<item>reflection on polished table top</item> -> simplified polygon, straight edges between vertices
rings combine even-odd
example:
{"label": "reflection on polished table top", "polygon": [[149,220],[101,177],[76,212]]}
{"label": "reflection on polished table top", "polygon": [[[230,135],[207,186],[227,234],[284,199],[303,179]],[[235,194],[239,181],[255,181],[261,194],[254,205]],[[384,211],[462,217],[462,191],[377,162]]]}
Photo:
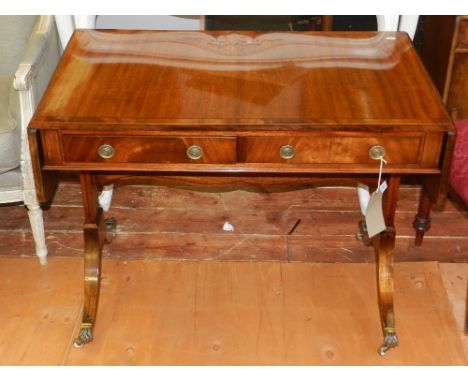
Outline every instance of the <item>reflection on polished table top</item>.
{"label": "reflection on polished table top", "polygon": [[46,171],[75,171],[80,173],[85,211],[85,309],[78,345],[91,341],[99,293],[102,214],[97,202],[97,193],[103,185],[138,176],[146,176],[165,184],[191,183],[213,185],[241,184],[284,185],[356,184],[357,179],[375,186],[379,169],[379,156],[383,155],[388,163],[383,172],[390,186],[384,195],[385,231],[369,239],[365,225],[360,225],[364,245],[374,245],[379,265],[379,296],[384,342],[380,350],[382,354],[397,344],[393,310],[392,262],[395,236],[394,215],[401,176],[407,174],[416,176],[423,188],[420,208],[415,223],[418,246],[429,225],[431,203],[443,203],[446,192],[446,180],[454,139],[454,130],[440,99],[406,34],[367,32],[314,32],[300,33],[113,31],[78,30],[74,34],[30,125],[30,145],[33,155],[40,154],[35,167],[39,198],[47,199]]}

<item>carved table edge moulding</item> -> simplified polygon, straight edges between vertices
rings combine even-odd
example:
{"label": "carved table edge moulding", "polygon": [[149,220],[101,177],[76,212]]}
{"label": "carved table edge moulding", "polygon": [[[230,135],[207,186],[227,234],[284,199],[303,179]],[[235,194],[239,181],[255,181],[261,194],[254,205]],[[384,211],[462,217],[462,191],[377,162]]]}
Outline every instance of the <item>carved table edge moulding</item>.
{"label": "carved table edge moulding", "polygon": [[[398,344],[393,305],[393,263],[395,240],[394,220],[399,188],[403,175],[412,175],[422,186],[420,206],[414,222],[416,245],[421,245],[424,233],[429,229],[432,204],[443,205],[447,190],[447,178],[455,135],[453,126],[407,35],[402,33],[356,32],[314,32],[298,33],[111,31],[79,30],[74,33],[49,86],[29,126],[30,145],[36,157],[35,176],[40,187],[43,171],[71,171],[79,173],[85,214],[84,239],[85,294],[82,324],[75,346],[80,347],[92,340],[99,298],[102,247],[108,231],[115,230],[115,221],[105,221],[98,201],[99,189],[114,182],[149,178],[154,182],[168,186],[202,185],[240,187],[260,186],[275,190],[307,185],[356,185],[359,181],[375,188],[380,170],[388,185],[383,195],[383,231],[370,238],[364,218],[359,223],[358,237],[376,252],[378,297],[384,341],[378,352],[382,355]],[[38,196],[43,201],[44,196],[39,187]],[[384,158],[387,164],[380,169]]]}

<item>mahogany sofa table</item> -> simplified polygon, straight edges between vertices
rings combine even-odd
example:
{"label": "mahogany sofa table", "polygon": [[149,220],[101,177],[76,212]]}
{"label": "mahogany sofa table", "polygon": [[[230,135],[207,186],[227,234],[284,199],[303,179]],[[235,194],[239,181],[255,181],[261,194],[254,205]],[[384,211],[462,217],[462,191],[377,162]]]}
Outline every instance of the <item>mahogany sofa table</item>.
{"label": "mahogany sofa table", "polygon": [[393,254],[395,242],[394,218],[401,177],[410,176],[423,186],[420,207],[415,220],[418,246],[428,225],[431,205],[445,201],[448,168],[455,136],[452,124],[407,35],[402,33],[352,32],[313,32],[297,33],[120,31],[78,30],[74,34],[29,126],[30,148],[35,161],[35,175],[40,200],[46,200],[48,192],[46,175],[70,170],[80,174],[85,216],[84,228],[85,300],[80,334],[75,343],[78,347],[92,340],[99,296],[101,257],[105,225],[97,194],[104,185],[132,178],[147,179],[171,186],[194,184],[238,187],[257,186],[286,189],[299,186],[336,185],[355,185],[359,181],[376,188],[381,156],[387,161],[383,174],[389,186],[383,195],[384,231],[369,239],[365,224],[360,223],[360,235],[365,245],[373,245],[378,265],[378,294],[384,341],[379,350],[380,354],[397,345],[393,304]]}

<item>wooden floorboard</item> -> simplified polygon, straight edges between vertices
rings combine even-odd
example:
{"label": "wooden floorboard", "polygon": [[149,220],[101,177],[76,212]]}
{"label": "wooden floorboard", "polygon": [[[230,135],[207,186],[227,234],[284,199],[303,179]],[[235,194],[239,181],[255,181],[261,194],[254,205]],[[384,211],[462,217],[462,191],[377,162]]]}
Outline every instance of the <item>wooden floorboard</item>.
{"label": "wooden floorboard", "polygon": [[462,339],[465,348],[465,352],[468,358],[468,332],[465,336],[466,305],[466,301],[468,290],[468,264],[453,264],[441,263],[439,265],[442,278],[444,283],[459,332],[462,333]]}
{"label": "wooden floorboard", "polygon": [[80,317],[82,286],[82,259],[75,257],[51,257],[46,267],[39,266],[36,258],[0,257],[0,302],[1,306],[0,349],[0,364],[73,365],[305,365],[467,365],[460,333],[452,313],[437,262],[397,263],[395,271],[395,304],[400,346],[381,358],[376,352],[381,340],[375,281],[375,269],[373,264],[324,264],[251,261],[172,261],[104,259],[102,291],[94,342],[81,349],[72,348],[71,339],[77,330],[76,322]]}
{"label": "wooden floorboard", "polygon": [[[456,331],[460,338],[468,269],[468,212],[449,200],[443,211],[432,213],[432,229],[427,233],[422,247],[414,247],[412,221],[417,209],[419,190],[409,185],[401,189],[396,218],[397,237],[395,254],[397,261],[439,261],[457,263],[437,267],[432,263],[397,265],[396,286],[397,317],[402,346],[385,358],[376,357],[375,350],[380,338],[376,301],[373,264],[340,264],[333,268],[329,263],[374,263],[374,252],[353,237],[360,217],[355,190],[348,188],[317,188],[275,193],[237,191],[210,193],[153,186],[125,185],[116,189],[111,210],[106,215],[118,218],[117,236],[104,249],[103,295],[98,324],[100,340],[79,352],[71,347],[71,339],[80,315],[82,290],[83,216],[79,183],[73,179],[61,182],[52,206],[44,212],[49,265],[41,268],[34,256],[34,245],[25,208],[18,205],[0,206],[0,323],[0,364],[204,364],[459,364],[465,362],[458,353],[463,340],[452,337]],[[226,220],[233,224],[235,232],[226,232],[221,229]],[[452,306],[456,321],[447,313]],[[441,273],[447,292],[442,288]]]}
{"label": "wooden floorboard", "polygon": [[[316,188],[274,193],[237,191],[212,193],[145,185],[125,185],[116,188],[111,209],[106,215],[116,217],[118,222],[116,240],[104,250],[104,256],[115,258],[145,258],[193,260],[202,259],[295,261],[304,262],[374,262],[373,252],[354,238],[360,216],[356,194],[353,188]],[[401,190],[396,217],[397,240],[396,245],[396,261],[415,261],[468,262],[468,213],[449,201],[442,212],[432,212],[432,229],[427,233],[422,247],[415,247],[412,223],[418,204],[419,189],[405,185]],[[82,256],[83,243],[82,232],[83,217],[80,187],[75,180],[61,182],[51,207],[44,212],[46,236],[50,256]],[[0,207],[0,255],[34,256],[34,245],[25,208],[18,205]],[[234,226],[234,232],[225,232],[222,228],[226,220]]]}
{"label": "wooden floorboard", "polygon": [[47,266],[41,266],[35,258],[1,257],[0,262],[0,365],[58,365],[62,363],[70,343],[82,302],[82,260],[78,259],[70,261],[59,258],[52,258]]}

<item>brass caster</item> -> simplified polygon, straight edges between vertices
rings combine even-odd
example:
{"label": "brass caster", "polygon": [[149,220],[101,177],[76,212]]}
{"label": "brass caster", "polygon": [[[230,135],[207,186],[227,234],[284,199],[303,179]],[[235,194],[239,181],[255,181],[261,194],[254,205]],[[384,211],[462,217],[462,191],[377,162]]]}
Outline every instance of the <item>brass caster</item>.
{"label": "brass caster", "polygon": [[364,219],[363,219],[358,222],[358,226],[359,228],[356,234],[356,239],[359,240],[363,240],[367,232],[367,228],[366,223]]}
{"label": "brass caster", "polygon": [[393,331],[389,331],[384,333],[384,340],[378,351],[379,355],[383,356],[392,348],[396,347],[399,343],[398,338],[395,332]]}
{"label": "brass caster", "polygon": [[361,231],[357,231],[355,236],[357,240],[363,240],[364,237],[364,233]]}
{"label": "brass caster", "polygon": [[73,344],[75,348],[79,349],[83,348],[84,344],[78,337],[76,340],[75,338],[74,344]]}
{"label": "brass caster", "polygon": [[110,244],[116,235],[116,231],[117,221],[114,217],[110,217],[105,219],[105,224],[106,228],[105,239],[106,243]]}
{"label": "brass caster", "polygon": [[79,349],[83,347],[84,345],[85,344],[91,342],[93,338],[92,330],[91,326],[87,327],[82,327],[80,330],[79,336],[75,339],[74,343],[74,347]]}

